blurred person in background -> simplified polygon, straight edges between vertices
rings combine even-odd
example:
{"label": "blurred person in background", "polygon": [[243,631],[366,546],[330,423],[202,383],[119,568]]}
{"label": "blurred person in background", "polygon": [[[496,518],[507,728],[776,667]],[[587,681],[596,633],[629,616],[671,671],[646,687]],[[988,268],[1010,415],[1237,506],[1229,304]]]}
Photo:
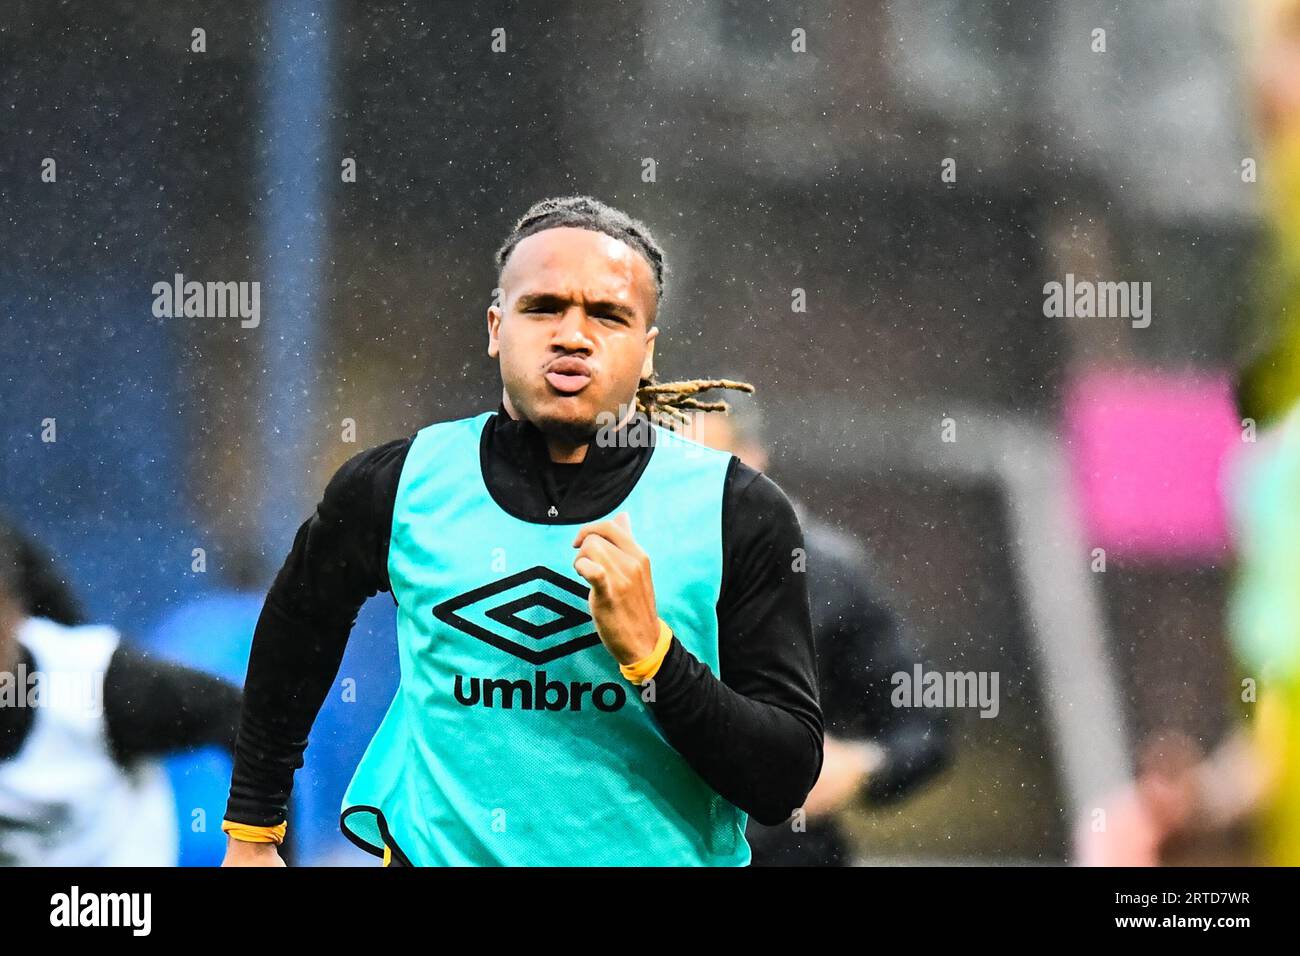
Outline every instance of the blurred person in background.
{"label": "blurred person in background", "polygon": [[[819,673],[819,688],[826,727],[824,764],[819,778],[805,803],[806,831],[798,832],[788,823],[769,828],[750,820],[745,834],[753,850],[753,865],[849,866],[853,861],[852,849],[836,816],[844,810],[889,805],[915,793],[952,763],[951,736],[947,722],[931,710],[891,706],[892,674],[911,671],[922,661],[905,636],[896,615],[878,599],[870,558],[858,540],[808,513],[799,501],[792,501],[805,535],[809,595]],[[729,414],[694,414],[689,436],[716,449],[731,452],[755,470],[765,472],[769,464],[761,412],[753,397],[741,395],[729,401]]]}
{"label": "blurred person in background", "polygon": [[1257,165],[1270,237],[1258,280],[1257,322],[1247,346],[1248,359],[1235,385],[1243,429],[1258,430],[1227,476],[1227,494],[1235,525],[1238,567],[1227,617],[1240,669],[1241,724],[1206,756],[1190,737],[1166,730],[1151,735],[1142,747],[1134,785],[1111,799],[1106,828],[1097,830],[1081,821],[1078,837],[1085,865],[1158,865],[1177,849],[1212,843],[1233,827],[1248,831],[1250,863],[1300,866],[1300,0],[1254,0],[1246,5],[1250,77],[1262,155]]}
{"label": "blurred person in background", "polygon": [[33,614],[34,607],[66,618],[78,615],[75,601],[42,549],[0,521],[0,865],[72,866],[175,865],[177,860],[177,823],[172,791],[156,758],[169,752],[215,743],[233,750],[240,704],[240,693],[233,685],[191,669],[154,660],[123,643],[118,632],[109,626],[71,625]]}
{"label": "blurred person in background", "polygon": [[1253,52],[1252,70],[1265,173],[1261,178],[1272,237],[1262,285],[1261,340],[1266,343],[1243,373],[1238,389],[1241,414],[1260,428],[1259,441],[1248,448],[1232,489],[1239,527],[1240,565],[1231,614],[1232,631],[1244,675],[1259,685],[1250,725],[1250,754],[1258,771],[1255,785],[1238,777],[1247,798],[1258,794],[1259,822],[1256,845],[1264,863],[1300,866],[1300,0],[1257,0],[1251,5]]}

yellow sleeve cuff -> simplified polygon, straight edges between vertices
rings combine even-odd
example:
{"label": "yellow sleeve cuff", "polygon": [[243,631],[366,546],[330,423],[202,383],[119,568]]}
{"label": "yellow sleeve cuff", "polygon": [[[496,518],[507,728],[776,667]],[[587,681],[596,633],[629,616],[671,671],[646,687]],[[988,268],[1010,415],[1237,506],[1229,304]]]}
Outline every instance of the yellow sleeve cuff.
{"label": "yellow sleeve cuff", "polygon": [[248,825],[227,820],[222,821],[222,830],[234,839],[244,842],[281,844],[285,836],[287,825],[287,821],[273,827]]}
{"label": "yellow sleeve cuff", "polygon": [[620,671],[623,677],[635,684],[640,684],[654,676],[658,670],[671,645],[673,634],[671,629],[663,620],[659,618],[659,637],[654,651],[647,657],[630,665],[620,665]]}

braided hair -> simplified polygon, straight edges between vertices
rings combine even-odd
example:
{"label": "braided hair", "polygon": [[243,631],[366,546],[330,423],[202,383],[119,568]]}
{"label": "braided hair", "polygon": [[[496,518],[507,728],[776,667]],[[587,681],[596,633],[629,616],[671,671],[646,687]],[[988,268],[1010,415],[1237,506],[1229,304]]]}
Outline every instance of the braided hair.
{"label": "braided hair", "polygon": [[[495,253],[499,272],[520,241],[540,231],[563,227],[581,228],[601,232],[626,244],[640,252],[650,265],[654,276],[657,297],[662,299],[667,271],[664,253],[645,224],[588,195],[546,198],[534,204],[516,223],[510,234]],[[636,395],[637,409],[655,423],[670,428],[689,425],[690,420],[686,410],[724,412],[729,408],[725,401],[704,401],[696,397],[699,393],[715,389],[729,389],[752,393],[755,389],[748,383],[722,379],[696,379],[661,383],[654,374],[640,381]]]}

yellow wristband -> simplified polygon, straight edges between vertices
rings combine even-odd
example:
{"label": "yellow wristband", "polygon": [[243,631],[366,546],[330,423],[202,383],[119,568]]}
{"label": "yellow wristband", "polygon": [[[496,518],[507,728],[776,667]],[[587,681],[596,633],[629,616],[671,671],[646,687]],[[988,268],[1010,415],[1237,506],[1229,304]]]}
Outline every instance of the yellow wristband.
{"label": "yellow wristband", "polygon": [[659,637],[654,651],[647,657],[630,665],[620,665],[620,671],[623,677],[635,684],[640,684],[653,677],[658,670],[671,645],[673,634],[671,629],[663,620],[659,618]]}
{"label": "yellow wristband", "polygon": [[287,825],[287,821],[273,827],[248,825],[227,820],[222,821],[222,830],[234,839],[244,842],[281,844],[285,836]]}

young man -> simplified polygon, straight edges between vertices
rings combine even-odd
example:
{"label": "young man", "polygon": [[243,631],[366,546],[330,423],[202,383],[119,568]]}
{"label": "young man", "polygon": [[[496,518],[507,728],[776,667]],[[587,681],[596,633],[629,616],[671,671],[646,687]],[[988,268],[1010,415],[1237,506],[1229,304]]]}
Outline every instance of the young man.
{"label": "young man", "polygon": [[269,593],[255,633],[225,827],[230,836],[226,865],[281,865],[274,846],[283,837],[285,804],[315,716],[335,677],[358,607],[378,590],[391,591],[398,606],[401,686],[344,796],[341,826],[352,842],[396,865],[745,865],[751,856],[744,834],[747,816],[776,825],[799,808],[821,770],[823,732],[807,593],[798,565],[802,536],[791,504],[773,483],[735,458],[680,437],[652,420],[707,405],[653,382],[654,324],[663,285],[663,254],[643,225],[587,196],[543,201],[528,211],[499,251],[501,300],[487,311],[488,353],[499,361],[504,393],[497,412],[434,425],[356,456],[334,475]]}

